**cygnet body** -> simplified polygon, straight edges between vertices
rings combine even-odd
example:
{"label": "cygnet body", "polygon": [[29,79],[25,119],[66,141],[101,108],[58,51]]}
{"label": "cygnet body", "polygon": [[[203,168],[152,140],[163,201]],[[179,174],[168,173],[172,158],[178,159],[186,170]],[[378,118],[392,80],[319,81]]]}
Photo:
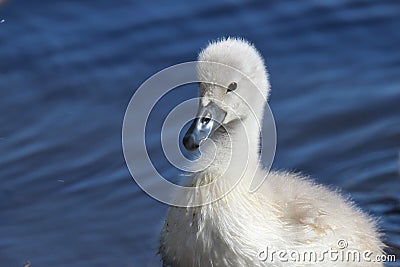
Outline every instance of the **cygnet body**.
{"label": "cygnet body", "polygon": [[[262,58],[253,45],[241,39],[229,38],[212,42],[199,54],[198,77],[200,82],[200,98],[198,116],[183,140],[185,147],[189,150],[200,148],[202,153],[201,157],[213,157],[212,163],[206,168],[190,175],[190,181],[187,185],[200,190],[192,196],[186,196],[189,206],[194,198],[199,199],[208,204],[193,207],[170,207],[161,233],[159,250],[165,266],[181,267],[254,266],[384,266],[380,263],[368,261],[362,254],[370,252],[369,256],[373,261],[376,255],[382,254],[383,245],[376,227],[375,221],[337,193],[317,184],[302,176],[287,172],[265,171],[259,164],[259,154],[260,124],[270,89],[268,75]],[[351,250],[360,252],[360,261],[340,258],[341,252]],[[249,185],[255,178],[266,178],[256,192],[249,192]],[[316,259],[307,259],[295,258],[305,253],[316,254]],[[217,182],[205,192],[201,186]],[[338,259],[327,254],[334,250],[338,251]]]}

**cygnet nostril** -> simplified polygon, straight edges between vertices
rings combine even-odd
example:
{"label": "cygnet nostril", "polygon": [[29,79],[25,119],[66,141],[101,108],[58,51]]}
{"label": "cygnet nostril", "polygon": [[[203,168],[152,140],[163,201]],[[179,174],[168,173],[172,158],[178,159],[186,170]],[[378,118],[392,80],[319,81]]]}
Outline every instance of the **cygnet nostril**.
{"label": "cygnet nostril", "polygon": [[202,124],[206,124],[210,122],[211,118],[209,117],[201,117],[200,121]]}

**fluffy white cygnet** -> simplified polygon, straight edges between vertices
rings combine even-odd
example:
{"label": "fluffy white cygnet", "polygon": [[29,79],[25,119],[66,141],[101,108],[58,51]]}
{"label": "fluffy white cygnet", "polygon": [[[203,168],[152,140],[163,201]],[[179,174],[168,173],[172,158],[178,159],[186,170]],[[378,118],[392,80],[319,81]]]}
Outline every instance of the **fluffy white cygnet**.
{"label": "fluffy white cygnet", "polygon": [[[206,168],[190,175],[189,185],[198,190],[187,196],[188,206],[192,206],[193,199],[201,200],[207,204],[194,207],[170,207],[160,238],[160,251],[164,266],[183,267],[199,266],[203,267],[232,266],[240,267],[251,266],[384,266],[374,260],[376,256],[382,254],[383,245],[374,220],[338,194],[299,175],[287,172],[268,172],[259,166],[259,123],[262,119],[270,88],[267,72],[262,58],[253,45],[241,39],[229,38],[210,43],[199,55],[198,72],[200,82],[200,94],[202,98],[199,104],[198,116],[183,140],[185,147],[189,150],[194,150],[200,147],[201,155],[200,159],[212,157],[212,163]],[[267,178],[255,193],[249,192],[249,184],[255,178]],[[214,183],[216,184],[205,191],[200,187]],[[218,64],[207,64],[213,62]]]}

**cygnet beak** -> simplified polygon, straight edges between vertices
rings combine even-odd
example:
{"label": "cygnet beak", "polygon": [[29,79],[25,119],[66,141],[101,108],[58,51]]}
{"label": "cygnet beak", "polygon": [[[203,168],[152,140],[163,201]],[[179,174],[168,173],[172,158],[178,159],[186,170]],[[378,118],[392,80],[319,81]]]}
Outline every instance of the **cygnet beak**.
{"label": "cygnet beak", "polygon": [[187,150],[192,151],[196,149],[220,126],[226,115],[226,112],[222,109],[218,107],[215,103],[211,102],[206,106],[200,108],[197,116],[188,130],[183,139],[183,144]]}

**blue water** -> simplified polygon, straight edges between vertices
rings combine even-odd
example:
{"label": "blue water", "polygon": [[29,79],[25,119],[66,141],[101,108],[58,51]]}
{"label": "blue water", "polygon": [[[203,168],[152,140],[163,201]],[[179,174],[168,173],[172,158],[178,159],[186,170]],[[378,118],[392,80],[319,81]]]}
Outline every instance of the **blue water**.
{"label": "blue water", "polygon": [[[223,36],[242,36],[253,42],[265,57],[271,77],[272,91],[270,102],[277,124],[278,146],[273,168],[294,170],[310,175],[319,182],[332,187],[340,187],[345,195],[351,195],[361,208],[379,218],[388,248],[400,261],[400,48],[400,5],[398,1],[244,1],[236,0],[212,1],[176,1],[172,4],[164,1],[10,1],[0,7],[0,59],[0,266],[23,266],[28,260],[33,266],[159,266],[156,240],[167,206],[154,200],[141,191],[130,176],[122,155],[121,130],[125,109],[132,95],[141,83],[157,71],[174,64],[195,59],[200,48],[205,47],[208,41]],[[182,101],[189,96],[182,94]]]}

